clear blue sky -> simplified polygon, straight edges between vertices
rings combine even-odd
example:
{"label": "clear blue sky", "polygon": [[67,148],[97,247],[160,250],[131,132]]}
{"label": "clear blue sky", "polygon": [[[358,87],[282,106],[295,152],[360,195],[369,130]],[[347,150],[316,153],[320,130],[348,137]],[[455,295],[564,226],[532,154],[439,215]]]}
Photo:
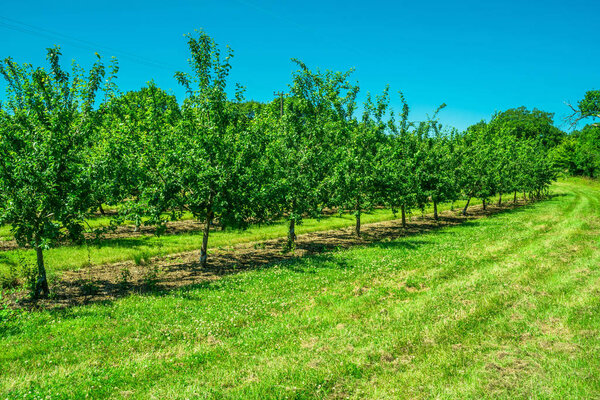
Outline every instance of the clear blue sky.
{"label": "clear blue sky", "polygon": [[[289,58],[299,58],[312,67],[336,70],[357,69],[353,76],[363,91],[379,92],[389,83],[393,92],[403,90],[412,109],[412,118],[421,119],[445,101],[449,107],[439,116],[443,123],[462,129],[482,119],[488,119],[494,111],[523,105],[556,113],[556,125],[569,128],[562,120],[570,112],[563,102],[576,102],[587,90],[600,88],[600,52],[598,48],[598,19],[600,2],[587,0],[503,1],[348,1],[344,2],[231,0],[213,1],[111,1],[93,2],[56,0],[50,1],[4,2],[0,12],[0,57],[11,57],[16,61],[45,66],[45,48],[60,43],[66,64],[74,59],[88,69],[96,51],[105,57],[116,56],[120,63],[118,83],[122,90],[138,89],[152,78],[164,89],[170,90],[181,100],[183,92],[172,77],[175,70],[186,70],[188,53],[183,34],[202,28],[221,45],[229,44],[235,51],[231,80],[247,85],[247,98],[263,101],[272,99],[274,90],[286,90],[294,67]],[[394,96],[391,104],[399,109],[398,97]],[[0,98],[5,95],[2,81]]]}

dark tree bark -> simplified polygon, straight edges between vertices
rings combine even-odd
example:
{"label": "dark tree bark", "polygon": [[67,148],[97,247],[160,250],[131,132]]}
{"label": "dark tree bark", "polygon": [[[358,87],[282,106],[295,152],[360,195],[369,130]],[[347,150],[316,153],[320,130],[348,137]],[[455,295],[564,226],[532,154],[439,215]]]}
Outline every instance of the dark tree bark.
{"label": "dark tree bark", "polygon": [[516,204],[517,202],[517,192],[515,189],[513,203]]}
{"label": "dark tree bark", "polygon": [[502,193],[499,193],[498,207],[499,206],[503,205],[502,204]]}
{"label": "dark tree bark", "polygon": [[401,207],[402,225],[403,228],[406,228],[406,214],[405,207],[403,204]]}
{"label": "dark tree bark", "polygon": [[210,226],[211,226],[214,215],[212,210],[207,213],[205,225],[203,231],[203,238],[200,257],[200,262],[202,267],[205,267],[207,264],[207,248],[210,230]]}
{"label": "dark tree bark", "polygon": [[486,199],[483,199],[482,202],[483,210],[486,210]]}
{"label": "dark tree bark", "polygon": [[472,197],[469,197],[467,202],[462,212],[462,215],[465,216],[467,215],[467,211],[471,198]]}
{"label": "dark tree bark", "polygon": [[438,215],[437,202],[435,201],[433,201],[434,213],[434,219],[437,221],[439,219]]}
{"label": "dark tree bark", "polygon": [[292,246],[296,239],[295,228],[295,219],[291,219],[289,224],[288,239],[288,246]]}
{"label": "dark tree bark", "polygon": [[34,292],[36,298],[43,297],[47,297],[49,294],[49,288],[47,280],[46,272],[44,263],[43,252],[42,248],[40,246],[36,246],[37,263],[38,269],[38,274],[35,289],[35,294]]}
{"label": "dark tree bark", "polygon": [[361,212],[359,208],[356,213],[356,219],[355,232],[357,237],[360,237],[361,231]]}

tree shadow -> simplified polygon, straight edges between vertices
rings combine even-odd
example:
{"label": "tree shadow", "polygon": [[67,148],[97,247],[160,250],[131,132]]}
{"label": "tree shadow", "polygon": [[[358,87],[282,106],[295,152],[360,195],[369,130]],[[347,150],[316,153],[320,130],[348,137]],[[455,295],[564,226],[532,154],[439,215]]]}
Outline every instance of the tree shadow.
{"label": "tree shadow", "polygon": [[[500,206],[490,205],[484,211],[481,206],[473,206],[467,216],[461,216],[458,210],[442,212],[438,221],[427,215],[414,218],[405,227],[397,220],[364,225],[362,235],[357,237],[352,228],[310,233],[299,235],[294,252],[282,252],[286,240],[282,238],[240,245],[231,250],[213,250],[209,256],[209,263],[204,267],[198,262],[199,252],[191,252],[155,257],[146,265],[137,265],[130,261],[106,265],[95,265],[76,271],[65,271],[53,287],[53,296],[48,299],[35,300],[26,298],[13,299],[16,307],[31,309],[65,309],[86,304],[111,304],[114,300],[134,294],[149,295],[164,295],[176,289],[181,291],[204,290],[218,290],[220,285],[214,285],[221,277],[251,270],[270,268],[274,265],[283,266],[297,272],[306,272],[298,258],[314,257],[325,262],[344,263],[338,258],[334,258],[331,252],[359,246],[376,246],[383,249],[403,247],[409,250],[427,244],[427,240],[393,241],[399,238],[419,235],[434,231],[443,234],[440,229],[460,225],[477,226],[477,219],[496,214],[525,212],[529,205],[520,203],[515,205],[511,203]],[[125,245],[133,245],[128,239],[118,239]]]}

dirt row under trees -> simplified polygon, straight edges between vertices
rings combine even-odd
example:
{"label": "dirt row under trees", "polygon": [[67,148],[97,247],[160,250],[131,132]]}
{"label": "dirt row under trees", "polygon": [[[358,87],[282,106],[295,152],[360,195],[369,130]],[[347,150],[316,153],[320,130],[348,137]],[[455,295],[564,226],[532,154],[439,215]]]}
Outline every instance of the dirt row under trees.
{"label": "dirt row under trees", "polygon": [[438,222],[429,215],[413,217],[404,229],[400,220],[396,220],[367,224],[363,226],[363,230],[360,239],[354,234],[354,227],[303,234],[297,237],[295,251],[286,253],[281,252],[287,239],[283,238],[241,244],[226,250],[211,250],[207,267],[201,268],[198,262],[200,251],[195,251],[154,257],[142,265],[129,261],[110,264],[89,266],[76,271],[64,271],[51,285],[53,295],[48,299],[31,300],[24,291],[10,296],[11,307],[39,308],[63,308],[96,302],[111,301],[135,293],[142,293],[155,290],[168,290],[213,281],[225,275],[266,266],[273,263],[328,251],[389,240],[409,235],[420,234],[443,227],[452,226],[524,205],[522,201],[516,204],[508,203],[501,206],[488,205],[486,211],[480,206],[472,206],[468,216],[462,216],[458,211],[446,211],[440,214]]}

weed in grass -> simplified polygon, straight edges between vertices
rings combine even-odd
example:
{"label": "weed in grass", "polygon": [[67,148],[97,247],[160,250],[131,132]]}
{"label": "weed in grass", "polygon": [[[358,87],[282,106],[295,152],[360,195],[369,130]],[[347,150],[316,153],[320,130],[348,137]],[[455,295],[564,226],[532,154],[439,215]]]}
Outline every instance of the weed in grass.
{"label": "weed in grass", "polygon": [[6,274],[0,275],[0,289],[12,289],[20,286],[21,282],[21,274],[18,267],[15,263],[11,263],[8,270]]}
{"label": "weed in grass", "polygon": [[157,288],[160,281],[160,277],[163,272],[161,268],[158,264],[149,264],[144,271],[142,280],[145,287],[148,291],[155,291]]}
{"label": "weed in grass", "polygon": [[256,243],[255,243],[253,247],[258,250],[259,249],[264,249],[266,248],[266,244],[263,242],[258,242]]}
{"label": "weed in grass", "polygon": [[119,284],[122,286],[127,286],[130,282],[132,274],[130,270],[127,266],[123,266],[120,271],[120,275]]}
{"label": "weed in grass", "polygon": [[142,251],[144,252],[135,253],[133,256],[134,263],[139,266],[147,265],[151,258],[151,256],[148,252]]}
{"label": "weed in grass", "polygon": [[285,254],[291,253],[293,254],[296,248],[296,243],[292,241],[286,241],[282,248],[282,253]]}

